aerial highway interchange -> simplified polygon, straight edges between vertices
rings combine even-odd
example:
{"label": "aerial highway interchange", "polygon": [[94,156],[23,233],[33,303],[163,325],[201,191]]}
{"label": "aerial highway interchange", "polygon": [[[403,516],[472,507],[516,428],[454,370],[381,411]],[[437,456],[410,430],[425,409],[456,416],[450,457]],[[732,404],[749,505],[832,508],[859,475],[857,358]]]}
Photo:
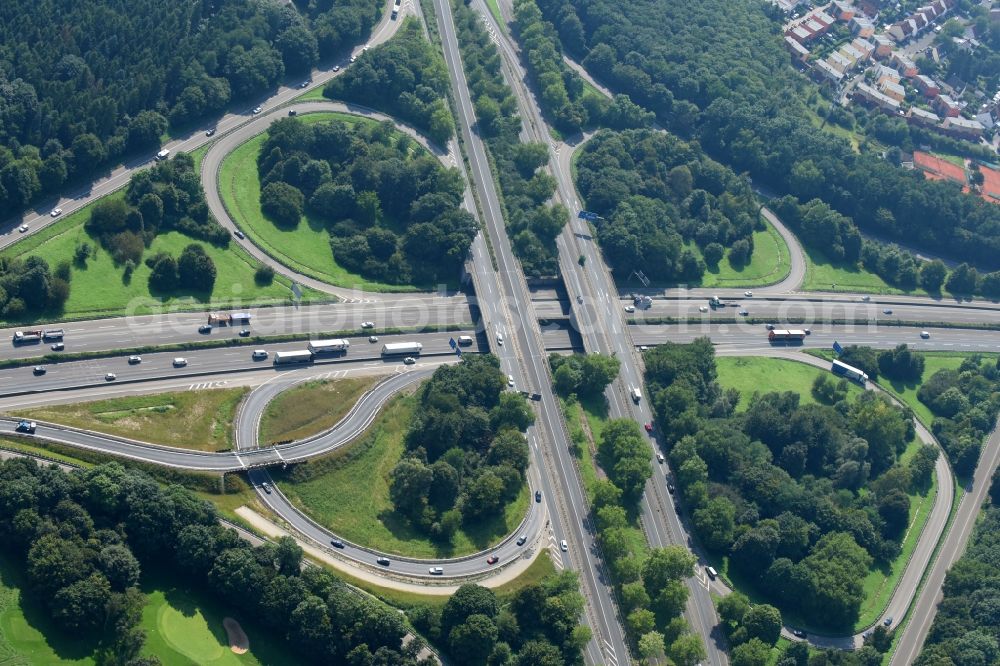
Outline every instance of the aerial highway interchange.
{"label": "aerial highway interchange", "polygon": [[[392,575],[425,582],[432,566],[443,566],[443,580],[477,580],[566,539],[568,551],[550,548],[563,565],[580,572],[593,639],[584,652],[589,663],[626,664],[631,660],[610,580],[604,568],[548,370],[547,355],[552,350],[612,354],[621,360],[621,374],[607,392],[611,415],[648,423],[654,420],[648,400],[629,400],[631,390],[643,387],[642,348],[709,336],[720,355],[762,355],[823,364],[792,347],[776,347],[767,341],[765,322],[810,326],[806,349],[829,349],[834,342],[890,348],[904,342],[916,350],[1000,352],[1000,305],[991,302],[800,291],[806,261],[793,235],[768,210],[763,210],[793,250],[788,278],[745,294],[742,289],[657,291],[649,308],[629,313],[630,294],[617,288],[579,211],[569,160],[576,145],[553,140],[520,66],[517,43],[494,21],[483,2],[472,3],[493,28],[526,125],[527,138],[548,144],[559,199],[573,215],[558,239],[562,285],[557,289],[530,289],[512,252],[484,144],[479,137],[448,2],[433,2],[465,151],[463,160],[456,142],[438,148],[398,120],[396,127],[416,137],[446,164],[460,167],[479,200],[466,190],[465,207],[481,218],[482,232],[474,241],[467,264],[470,278],[463,291],[432,294],[367,293],[337,288],[286,268],[246,238],[238,241],[251,255],[298,282],[342,300],[327,304],[245,309],[252,313],[251,339],[242,344],[198,349],[197,343],[240,338],[238,325],[199,332],[205,313],[185,312],[46,324],[64,329],[64,354],[87,353],[84,359],[36,360],[51,351],[47,342],[9,346],[2,360],[17,362],[0,370],[0,405],[10,414],[38,401],[50,404],[179,386],[234,381],[255,386],[238,413],[234,451],[206,455],[39,422],[34,438],[189,470],[246,471],[262,501],[301,536],[345,559],[379,573],[377,550],[345,542],[306,517],[269,481],[267,468],[330,452],[355,440],[392,396],[426,378],[437,364],[457,362],[450,340],[465,333],[477,339],[468,351],[497,354],[504,374],[514,377],[514,388],[537,397],[538,420],[528,434],[532,457],[529,485],[542,491],[542,501],[531,505],[521,525],[488,553],[499,558],[498,564],[486,564],[487,552],[441,561],[392,556]],[[945,571],[962,552],[998,461],[994,432],[944,541],[952,493],[942,492],[901,584],[883,616],[911,617],[892,663],[912,663],[928,631]],[[271,448],[257,445],[259,418],[269,401],[299,381],[343,371],[387,374],[338,425],[316,437]],[[394,120],[366,109],[330,102],[294,102],[302,90],[288,86],[263,103],[263,115],[229,114],[212,125],[218,133],[210,139],[200,130],[168,147],[178,152],[213,142],[202,165],[202,180],[212,214],[229,230],[239,229],[222,204],[217,177],[224,156],[293,109],[302,114],[331,110]],[[665,491],[662,474],[653,474],[642,499],[643,527],[651,546],[694,544],[673,497]],[[729,663],[711,596],[728,591],[719,582],[711,583],[700,570],[689,582],[688,622],[704,639],[711,665]],[[284,368],[250,355],[255,348],[275,352],[302,349],[304,340],[280,340],[278,336],[335,333],[350,340],[350,350],[304,367]],[[127,166],[56,203],[70,212],[124,185],[141,164]],[[384,342],[419,341],[424,349],[413,366],[379,353]],[[18,241],[17,226],[25,222],[33,234],[55,219],[37,212],[6,224],[2,247]],[[367,42],[368,46],[390,40],[400,23],[388,20],[388,11]],[[815,645],[848,648],[860,645],[860,636],[808,637]],[[332,68],[313,72],[309,88],[320,86],[337,74]],[[376,322],[379,341],[370,343],[361,322]],[[718,293],[730,302],[725,308],[707,308],[708,298]],[[146,348],[139,363],[128,363],[129,349]],[[951,484],[949,468],[941,457],[936,472]],[[13,432],[17,418],[0,418],[0,427]],[[160,345],[194,345],[187,349],[155,351]],[[921,428],[920,436],[930,444],[934,438]],[[9,338],[18,327],[0,331]]]}

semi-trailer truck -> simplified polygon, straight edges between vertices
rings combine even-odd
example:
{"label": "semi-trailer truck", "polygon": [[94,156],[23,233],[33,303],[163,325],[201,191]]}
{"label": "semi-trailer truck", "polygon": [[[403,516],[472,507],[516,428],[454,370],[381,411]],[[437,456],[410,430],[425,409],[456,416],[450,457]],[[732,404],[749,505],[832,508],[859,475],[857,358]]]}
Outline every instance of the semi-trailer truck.
{"label": "semi-trailer truck", "polygon": [[64,332],[63,329],[47,329],[43,331],[43,338],[46,340],[62,340],[64,336]]}
{"label": "semi-trailer truck", "polygon": [[844,363],[838,360],[834,360],[832,364],[831,370],[834,374],[845,377],[864,386],[868,380],[868,374],[859,369]]}
{"label": "semi-trailer truck", "polygon": [[401,343],[388,343],[383,346],[382,351],[382,356],[409,355],[419,355],[423,346],[420,342],[403,342]]}
{"label": "semi-trailer truck", "polygon": [[236,312],[234,313],[209,313],[207,323],[212,326],[235,324],[239,323],[244,324],[248,324],[251,319],[251,314],[244,312]]}
{"label": "semi-trailer truck", "polygon": [[807,334],[804,330],[800,330],[794,329],[790,330],[782,329],[773,329],[768,332],[768,336],[769,342],[773,344],[786,343],[799,343],[803,342]]}
{"label": "semi-trailer truck", "polygon": [[310,363],[313,359],[313,352],[306,350],[301,350],[297,351],[279,351],[274,354],[274,365],[301,363]]}
{"label": "semi-trailer truck", "polygon": [[309,351],[315,354],[345,352],[349,348],[350,344],[348,340],[342,339],[328,339],[326,340],[317,340],[309,341],[308,345]]}
{"label": "semi-trailer truck", "polygon": [[13,343],[17,344],[39,342],[42,340],[43,334],[43,330],[30,330],[28,331],[16,331],[13,335]]}

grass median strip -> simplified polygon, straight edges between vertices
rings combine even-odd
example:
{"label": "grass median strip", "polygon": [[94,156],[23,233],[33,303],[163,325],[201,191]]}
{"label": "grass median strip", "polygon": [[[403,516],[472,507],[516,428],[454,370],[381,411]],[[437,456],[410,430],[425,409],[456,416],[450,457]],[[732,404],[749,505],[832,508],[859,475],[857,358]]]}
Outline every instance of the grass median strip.
{"label": "grass median strip", "polygon": [[368,390],[384,377],[378,376],[310,381],[293,387],[282,393],[268,404],[261,419],[259,433],[260,443],[265,444],[305,438],[331,428],[345,416]]}

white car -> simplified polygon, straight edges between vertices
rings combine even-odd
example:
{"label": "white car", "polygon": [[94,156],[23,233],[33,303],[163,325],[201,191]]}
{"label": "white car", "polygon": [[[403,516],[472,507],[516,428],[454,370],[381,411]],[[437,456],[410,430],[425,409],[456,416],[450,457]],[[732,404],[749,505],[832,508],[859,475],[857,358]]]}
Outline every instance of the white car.
{"label": "white car", "polygon": [[378,341],[378,337],[374,335],[368,337],[369,344],[370,343],[377,343]]}
{"label": "white car", "polygon": [[177,357],[173,359],[172,363],[174,367],[182,367],[186,366],[188,362],[186,358],[181,357]]}
{"label": "white car", "polygon": [[502,346],[504,342],[503,334],[501,333],[497,333],[496,340],[497,338],[497,343]]}
{"label": "white car", "polygon": [[931,334],[927,331],[921,331],[920,336],[923,339],[929,339],[930,335]]}
{"label": "white car", "polygon": [[116,375],[113,373],[108,372],[105,376],[105,380],[108,381],[113,381],[116,379]]}
{"label": "white car", "polygon": [[260,360],[267,359],[269,355],[268,351],[261,349],[252,351],[252,360]]}
{"label": "white car", "polygon": [[744,296],[747,297],[753,297],[753,292],[748,290],[744,292]]}
{"label": "white car", "polygon": [[568,544],[566,540],[561,540],[560,543],[560,549],[563,553],[568,551]]}
{"label": "white car", "polygon": [[132,355],[128,357],[128,362],[130,365],[139,364],[143,361],[142,360],[141,356],[137,355]]}
{"label": "white car", "polygon": [[508,375],[507,380],[507,382],[508,386],[512,387],[515,385],[515,381],[513,375]]}
{"label": "white car", "polygon": [[638,349],[642,352],[648,351],[649,349],[650,348],[646,345],[640,345]]}
{"label": "white car", "polygon": [[866,302],[870,301],[871,297],[869,295],[865,295],[861,297],[863,302],[864,301]]}
{"label": "white car", "polygon": [[665,461],[665,459],[662,453],[658,452],[657,451],[656,456],[657,460],[659,464],[663,464]]}
{"label": "white car", "polygon": [[62,209],[57,207],[58,208],[54,208],[50,213],[50,216],[54,218],[57,217],[63,213]]}
{"label": "white car", "polygon": [[352,55],[350,58],[350,63],[352,63],[356,62],[357,58],[357,56],[356,55]]}
{"label": "white car", "polygon": [[710,309],[706,306],[700,306],[699,308],[699,312],[703,313],[707,313],[709,310]]}
{"label": "white car", "polygon": [[252,113],[253,115],[257,115],[261,113],[262,112],[262,108],[261,106],[257,106],[253,108]]}
{"label": "white car", "polygon": [[23,233],[27,232],[29,228],[26,224],[23,224],[18,227],[18,232]]}
{"label": "white car", "polygon": [[443,568],[439,566],[435,566],[437,567],[430,567],[429,570],[429,574],[434,575],[443,575]]}
{"label": "white car", "polygon": [[416,359],[413,357],[405,357],[402,362],[406,365],[412,365],[416,363]]}
{"label": "white car", "polygon": [[374,328],[375,326],[374,322],[368,321],[366,321],[361,323],[361,328],[364,329]]}
{"label": "white car", "polygon": [[341,68],[340,67],[339,65],[335,65],[333,68],[333,72],[339,72]]}
{"label": "white car", "polygon": [[635,311],[635,307],[631,305],[628,305],[624,307],[624,311],[627,313],[634,313]]}

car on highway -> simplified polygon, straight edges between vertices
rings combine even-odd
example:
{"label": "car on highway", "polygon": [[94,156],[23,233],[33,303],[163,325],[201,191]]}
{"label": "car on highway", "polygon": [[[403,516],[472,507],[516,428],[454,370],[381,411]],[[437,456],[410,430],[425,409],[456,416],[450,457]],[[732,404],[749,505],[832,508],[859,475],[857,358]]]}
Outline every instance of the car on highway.
{"label": "car on highway", "polygon": [[744,296],[747,297],[753,297],[753,292],[749,290],[748,290],[744,292]]}
{"label": "car on highway", "polygon": [[28,433],[30,434],[35,433],[37,426],[36,422],[26,420],[22,420],[18,422],[14,431]]}
{"label": "car on highway", "polygon": [[288,116],[293,117],[295,117],[297,114],[297,110],[293,109],[289,109],[288,112]]}
{"label": "car on highway", "polygon": [[635,311],[635,307],[631,305],[628,305],[624,307],[624,311],[627,313],[634,313]]}
{"label": "car on highway", "polygon": [[706,306],[700,306],[699,308],[699,312],[702,313],[707,313],[709,310],[710,309]]}
{"label": "car on highway", "polygon": [[497,563],[499,559],[499,557],[495,555],[490,555],[492,556],[488,557],[486,561],[488,565],[492,565]]}
{"label": "car on highway", "polygon": [[513,387],[515,385],[515,381],[513,375],[508,375],[507,379],[507,383],[509,387]]}
{"label": "car on highway", "polygon": [[644,352],[649,350],[649,347],[646,345],[640,345],[639,347],[639,351]]}
{"label": "car on highway", "polygon": [[659,464],[663,464],[665,462],[665,458],[662,453],[658,452],[656,454],[657,461]]}
{"label": "car on highway", "polygon": [[647,432],[652,432],[653,428],[653,426],[652,422],[646,422],[645,424],[644,422],[644,427]]}
{"label": "car on highway", "polygon": [[[667,487],[668,493],[672,495],[675,491],[675,487],[672,483],[668,481],[667,483]],[[676,512],[680,513],[679,507]]]}
{"label": "car on highway", "polygon": [[868,295],[863,295],[861,298],[862,301],[867,302],[871,300],[871,297]]}
{"label": "car on highway", "polygon": [[175,357],[172,362],[174,367],[182,367],[186,366],[188,362],[186,358],[180,357]]}
{"label": "car on highway", "polygon": [[266,482],[265,481],[262,485],[263,490],[268,494],[272,494],[272,488],[270,483]]}
{"label": "car on highway", "polygon": [[888,315],[892,315],[894,310],[886,308],[888,309],[883,309],[883,314]]}
{"label": "car on highway", "polygon": [[63,342],[59,342],[52,344],[51,347],[50,347],[52,351],[60,351],[64,350],[65,346]]}
{"label": "car on highway", "polygon": [[582,295],[578,295],[576,298],[577,302],[581,304],[583,303],[583,299]]}
{"label": "car on highway", "polygon": [[536,490],[535,493],[535,499],[536,503],[540,503],[542,499],[542,494],[540,490]]}
{"label": "car on highway", "polygon": [[340,71],[341,67],[338,65],[334,65],[333,70],[335,73]]}
{"label": "car on highway", "polygon": [[261,106],[257,106],[252,109],[252,115],[257,115],[261,113],[262,112],[262,108]]}
{"label": "car on highway", "polygon": [[249,337],[251,333],[250,329],[244,328],[237,333],[241,337]]}
{"label": "car on highway", "polygon": [[566,540],[561,540],[560,543],[560,549],[563,553],[568,551],[568,544]]}
{"label": "car on highway", "polygon": [[18,229],[19,233],[23,233],[27,232],[29,228],[27,224],[23,224],[18,227]]}
{"label": "car on highway", "polygon": [[405,357],[402,362],[406,365],[412,365],[416,363],[416,359],[413,357]]}
{"label": "car on highway", "polygon": [[387,558],[383,557],[379,557],[376,561],[378,565],[386,567],[390,566],[390,560]]}
{"label": "car on highway", "polygon": [[883,620],[883,625],[887,627],[891,626],[893,622],[893,617],[889,617],[885,618],[884,622]]}
{"label": "car on highway", "polygon": [[352,55],[350,58],[350,63],[355,63],[357,59],[357,57],[356,55]]}
{"label": "car on highway", "polygon": [[503,334],[501,333],[497,333],[496,338],[498,345],[503,345],[504,341]]}
{"label": "car on highway", "polygon": [[368,341],[370,343],[377,343],[379,339],[377,336],[371,335],[373,336],[369,336]]}
{"label": "car on highway", "polygon": [[302,89],[306,88],[312,82],[309,80],[305,80],[299,84],[299,88]]}
{"label": "car on highway", "polygon": [[200,333],[211,333],[212,331],[212,326],[208,324],[203,324],[199,326],[198,331]]}
{"label": "car on highway", "polygon": [[742,309],[737,313],[741,316],[745,316],[744,317],[748,316],[748,311],[744,309]]}
{"label": "car on highway", "polygon": [[434,566],[436,567],[429,567],[428,571],[430,575],[443,575],[443,568],[439,566]]}
{"label": "car on highway", "polygon": [[929,339],[930,335],[931,334],[927,331],[921,331],[920,336],[921,338],[925,339]]}
{"label": "car on highway", "polygon": [[54,218],[59,216],[63,213],[62,209],[57,207],[58,208],[54,208],[50,213],[50,216]]}
{"label": "car on highway", "polygon": [[338,539],[331,539],[330,544],[335,547],[335,548],[342,549],[346,546],[344,546],[344,542]]}
{"label": "car on highway", "polygon": [[525,544],[527,540],[527,536],[523,534],[516,540],[516,545],[521,546]]}
{"label": "car on highway", "polygon": [[806,638],[806,632],[800,629],[793,629],[791,633],[797,638],[804,639]]}
{"label": "car on highway", "polygon": [[205,136],[208,137],[212,137],[216,133],[216,129],[215,128],[211,128],[207,130],[206,129]]}
{"label": "car on highway", "polygon": [[142,360],[141,356],[137,355],[130,355],[128,358],[128,364],[130,365],[141,364]]}
{"label": "car on highway", "polygon": [[33,374],[37,376],[46,374],[47,370],[44,366],[35,366],[33,369]]}
{"label": "car on highway", "polygon": [[116,374],[114,373],[108,372],[110,373],[106,373],[105,378],[106,381],[112,381],[116,380]]}
{"label": "car on highway", "polygon": [[267,359],[269,355],[267,351],[262,349],[252,351],[252,360],[262,360]]}
{"label": "car on highway", "polygon": [[811,329],[809,328],[802,329],[806,335],[811,335]]}
{"label": "car on highway", "polygon": [[774,330],[776,325],[769,323],[765,325],[765,326],[767,330]]}
{"label": "car on highway", "polygon": [[238,230],[234,230],[233,235],[242,240],[243,239],[245,239],[245,235],[241,230],[237,229]]}
{"label": "car on highway", "polygon": [[361,323],[361,328],[364,329],[374,328],[375,326],[374,322],[369,321],[365,321]]}

